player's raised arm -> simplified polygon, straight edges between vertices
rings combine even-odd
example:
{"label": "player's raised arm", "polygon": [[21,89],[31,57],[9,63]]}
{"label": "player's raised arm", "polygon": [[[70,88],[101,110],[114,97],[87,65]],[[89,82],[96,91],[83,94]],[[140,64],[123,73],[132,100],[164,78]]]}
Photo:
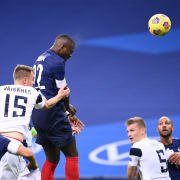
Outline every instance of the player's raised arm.
{"label": "player's raised arm", "polygon": [[45,101],[45,106],[41,109],[46,110],[52,108],[55,104],[56,106],[56,103],[60,101],[60,100],[69,96],[70,90],[67,86],[66,88],[67,84],[64,84],[60,90],[59,90],[57,95],[53,98],[52,98],[47,101]]}

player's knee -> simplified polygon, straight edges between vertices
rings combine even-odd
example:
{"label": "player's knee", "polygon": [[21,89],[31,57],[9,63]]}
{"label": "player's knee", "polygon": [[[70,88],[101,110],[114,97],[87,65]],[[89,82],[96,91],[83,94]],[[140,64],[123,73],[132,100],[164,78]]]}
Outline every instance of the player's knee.
{"label": "player's knee", "polygon": [[71,157],[78,157],[78,150],[76,149],[74,150],[72,150],[68,152],[67,150],[64,154],[66,158]]}
{"label": "player's knee", "polygon": [[51,155],[46,156],[46,160],[51,163],[56,164],[58,164],[60,160],[60,156],[54,155],[53,154]]}

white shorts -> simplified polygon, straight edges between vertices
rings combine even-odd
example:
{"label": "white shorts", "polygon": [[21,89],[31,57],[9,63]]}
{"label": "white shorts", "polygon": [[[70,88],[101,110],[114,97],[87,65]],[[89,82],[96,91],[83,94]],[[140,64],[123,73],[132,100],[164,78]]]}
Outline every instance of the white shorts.
{"label": "white shorts", "polygon": [[19,176],[18,180],[41,180],[41,174],[39,170],[39,168],[33,172],[31,173],[27,167],[27,165],[24,159],[23,160],[21,163],[21,167]]}
{"label": "white shorts", "polygon": [[1,159],[0,164],[0,180],[17,180],[20,172],[21,165],[21,161],[23,160],[22,156],[14,155],[8,152],[7,151]]}
{"label": "white shorts", "polygon": [[36,171],[35,169],[35,171],[25,175],[21,176],[21,173],[18,179],[19,180],[41,180],[41,174],[38,168]]}

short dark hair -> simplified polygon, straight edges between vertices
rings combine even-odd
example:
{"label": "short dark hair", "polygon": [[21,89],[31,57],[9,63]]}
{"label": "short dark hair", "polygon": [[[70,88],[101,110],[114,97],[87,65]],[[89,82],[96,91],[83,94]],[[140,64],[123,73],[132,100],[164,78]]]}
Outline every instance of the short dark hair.
{"label": "short dark hair", "polygon": [[126,121],[125,125],[128,126],[132,124],[133,124],[137,123],[138,127],[143,128],[147,129],[146,128],[146,125],[144,121],[141,117],[133,117],[135,118],[131,118]]}
{"label": "short dark hair", "polygon": [[23,65],[18,64],[15,68],[13,73],[13,77],[14,81],[16,80],[20,80],[24,78],[25,77],[29,77],[31,72],[33,72],[34,74],[34,72],[33,68],[29,66]]}
{"label": "short dark hair", "polygon": [[69,35],[65,34],[60,34],[62,35],[57,36],[55,40],[55,42],[60,39],[64,39],[68,40],[71,44],[75,45],[75,42],[74,41]]}

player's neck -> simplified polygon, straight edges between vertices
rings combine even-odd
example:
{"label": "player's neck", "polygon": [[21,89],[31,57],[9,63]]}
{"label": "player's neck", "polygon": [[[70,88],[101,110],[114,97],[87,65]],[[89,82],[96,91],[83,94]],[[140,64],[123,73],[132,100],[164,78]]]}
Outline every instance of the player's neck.
{"label": "player's neck", "polygon": [[144,134],[141,138],[140,140],[147,138],[147,134]]}
{"label": "player's neck", "polygon": [[22,85],[18,82],[14,82],[14,85]]}
{"label": "player's neck", "polygon": [[49,49],[53,50],[57,55],[58,53],[58,49],[54,46],[53,46]]}
{"label": "player's neck", "polygon": [[160,136],[160,142],[165,145],[167,145],[172,144],[173,140],[172,142],[172,135],[168,137],[164,137]]}
{"label": "player's neck", "polygon": [[22,80],[18,81],[14,81],[14,85],[20,85],[25,86],[25,85]]}

